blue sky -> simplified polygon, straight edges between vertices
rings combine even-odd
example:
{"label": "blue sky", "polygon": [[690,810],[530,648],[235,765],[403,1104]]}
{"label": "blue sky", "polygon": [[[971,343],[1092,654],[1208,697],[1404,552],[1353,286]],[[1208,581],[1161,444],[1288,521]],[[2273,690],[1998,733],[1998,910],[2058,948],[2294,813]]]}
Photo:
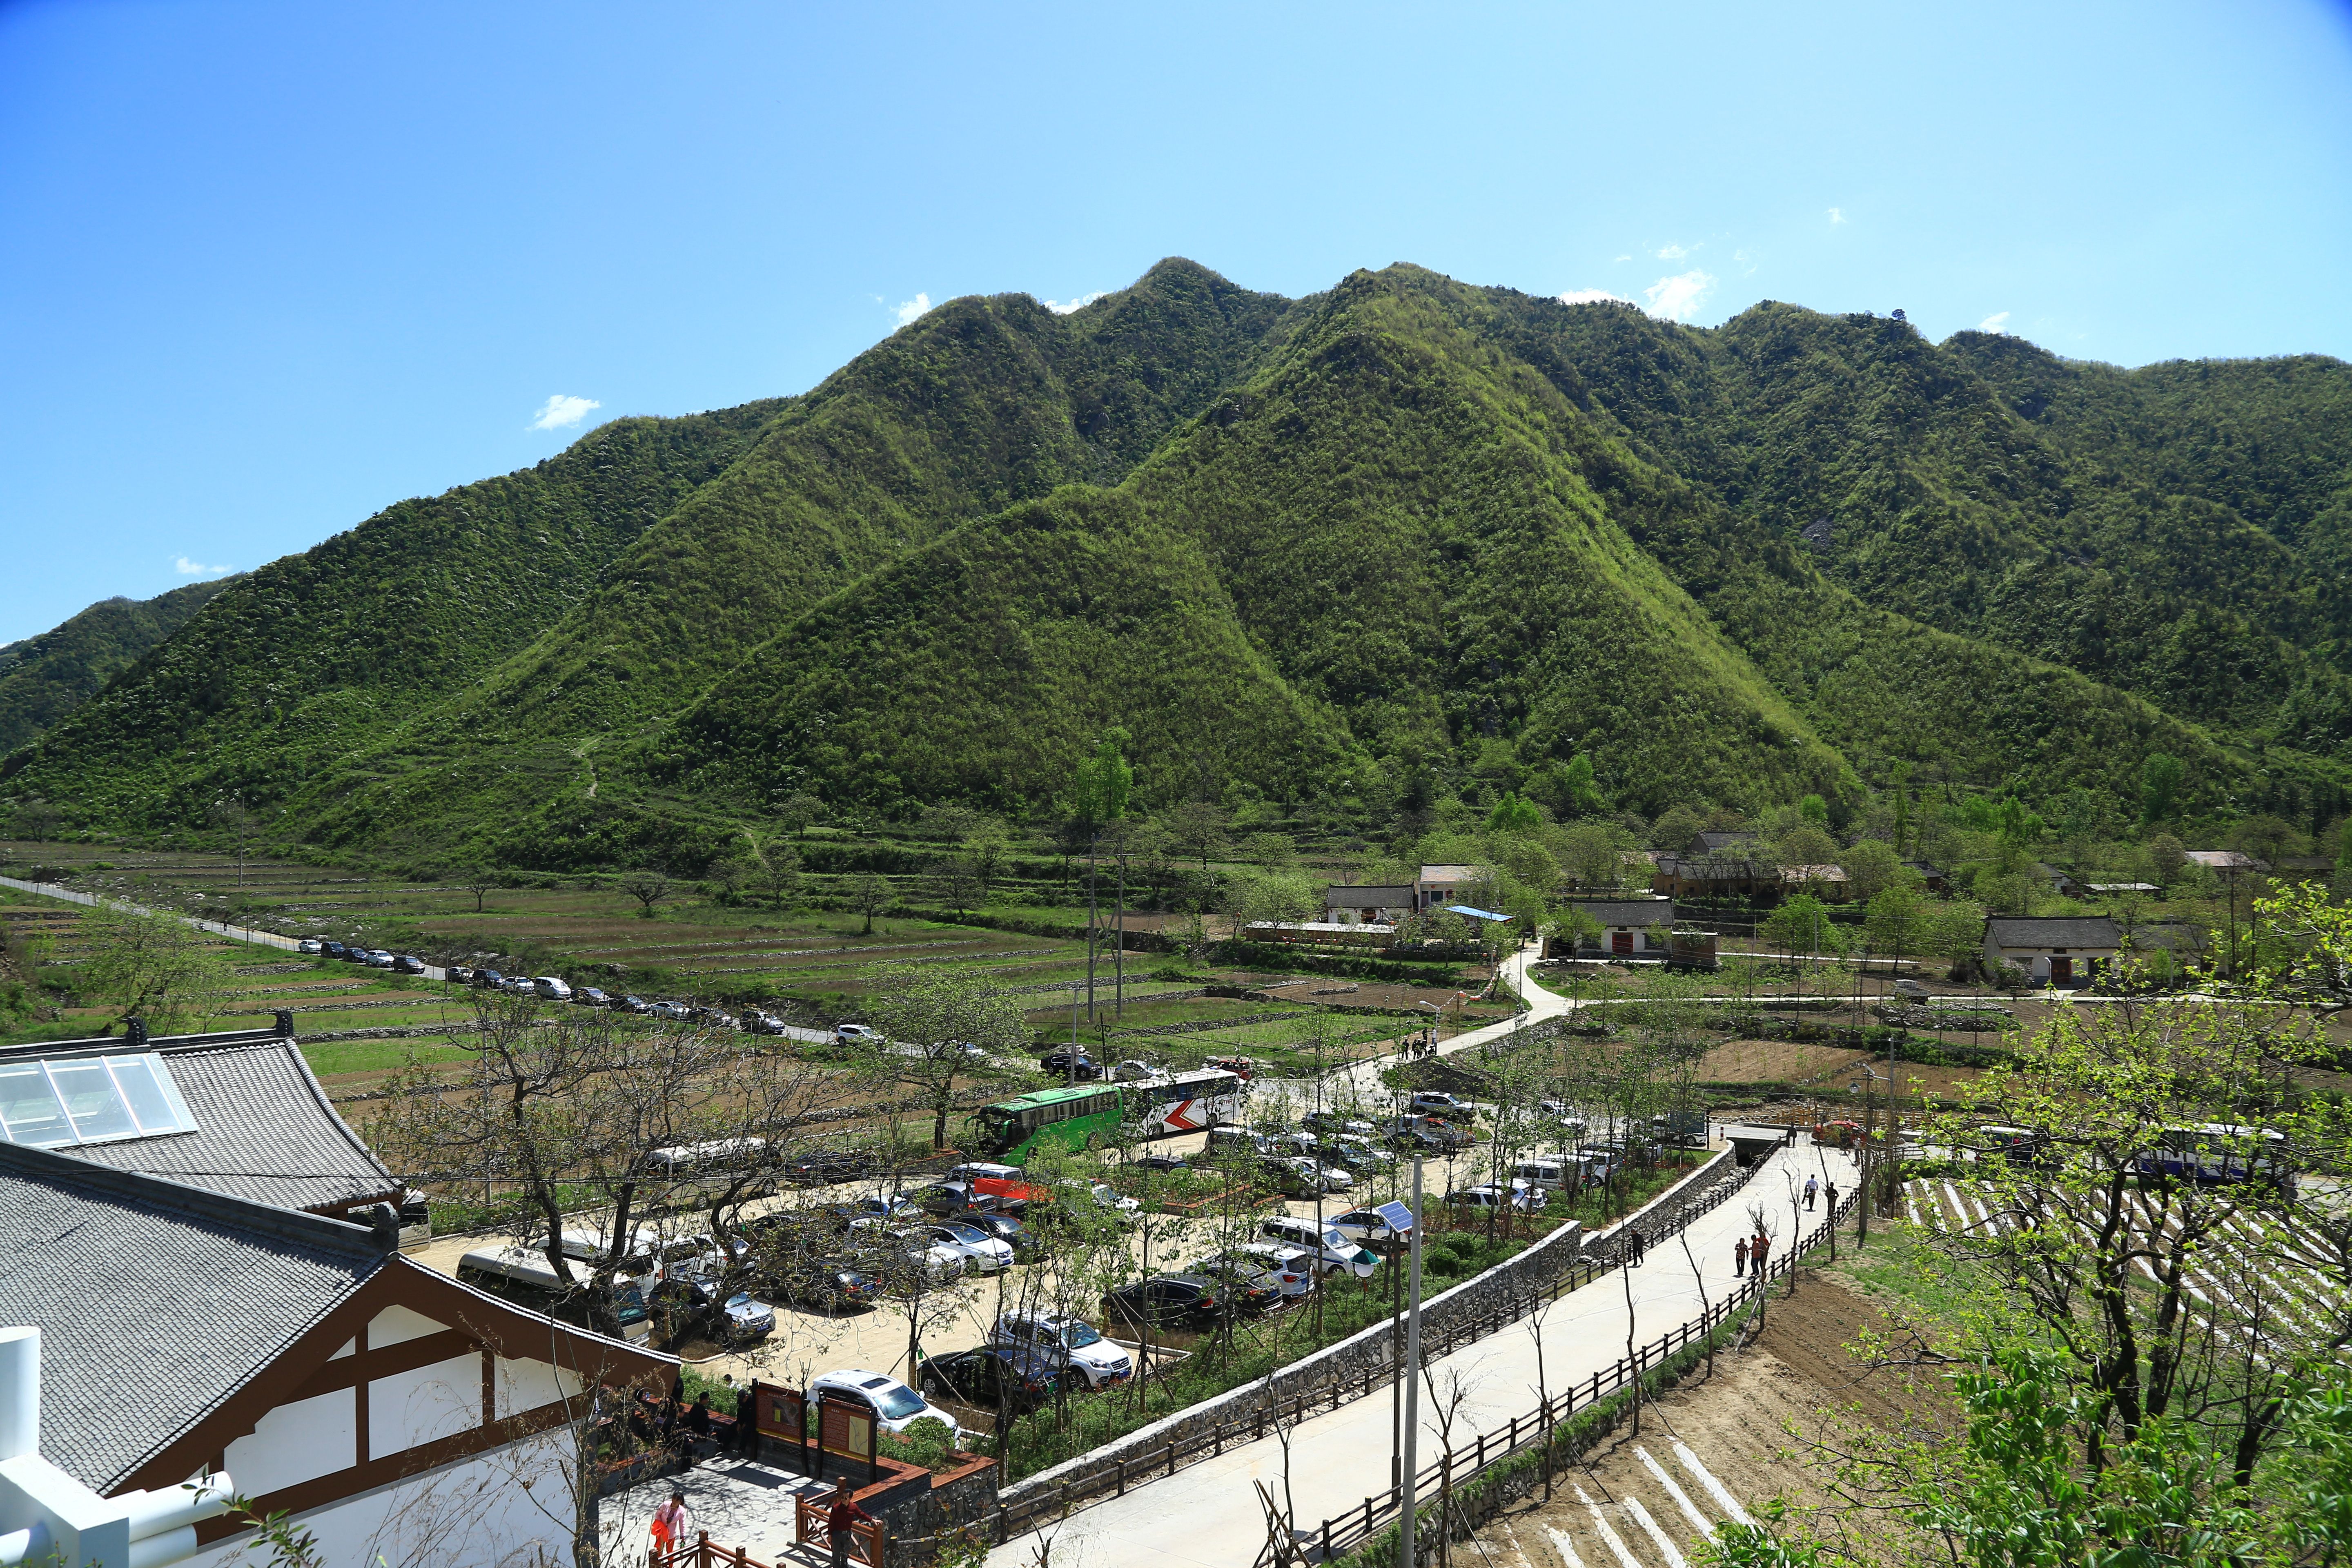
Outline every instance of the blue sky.
{"label": "blue sky", "polygon": [[306,547],[397,500],[533,463],[615,414],[683,412],[803,389],[893,329],[915,302],[1014,289],[1065,302],[1128,283],[1160,256],[1185,254],[1250,287],[1297,295],[1396,259],[1538,293],[1602,289],[1703,325],[1768,298],[1832,310],[1902,309],[1935,337],[1989,321],[2067,354],[2118,362],[2352,350],[2352,16],[2344,4],[1818,5],[163,5],[0,4],[0,641],[38,631],[109,594],[142,595]]}

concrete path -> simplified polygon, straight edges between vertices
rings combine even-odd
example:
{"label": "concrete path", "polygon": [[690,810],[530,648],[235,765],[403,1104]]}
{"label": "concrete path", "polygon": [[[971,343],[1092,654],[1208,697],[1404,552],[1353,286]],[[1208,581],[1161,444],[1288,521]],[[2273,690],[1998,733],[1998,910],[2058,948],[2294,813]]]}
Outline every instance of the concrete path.
{"label": "concrete path", "polygon": [[[1391,1484],[1391,1402],[1375,1394],[1307,1420],[1292,1434],[1287,1484],[1281,1441],[1272,1436],[1081,1510],[1055,1527],[1014,1538],[991,1553],[990,1568],[1032,1568],[1047,1536],[1053,1568],[1249,1568],[1264,1542],[1264,1521],[1252,1483],[1263,1481],[1279,1503],[1287,1494],[1301,1529],[1359,1508]],[[1424,1467],[1443,1449],[1449,1419],[1454,1447],[1534,1408],[1538,1395],[1537,1331],[1541,1330],[1544,1385],[1555,1392],[1608,1372],[1628,1351],[1628,1313],[1624,1278],[1613,1274],[1559,1300],[1538,1317],[1512,1325],[1431,1365],[1423,1387],[1420,1458]],[[1700,1216],[1687,1230],[1690,1263],[1679,1240],[1663,1243],[1631,1277],[1634,1343],[1646,1344],[1703,1312],[1702,1279],[1716,1300],[1730,1293],[1732,1243],[1751,1229],[1750,1208],[1761,1204],[1778,1241],[1785,1245],[1794,1233],[1788,1185],[1823,1173],[1842,1189],[1852,1190],[1857,1174],[1847,1156],[1801,1138],[1795,1147],[1776,1152],[1741,1195]],[[1803,1215],[1808,1229],[1823,1215]]]}

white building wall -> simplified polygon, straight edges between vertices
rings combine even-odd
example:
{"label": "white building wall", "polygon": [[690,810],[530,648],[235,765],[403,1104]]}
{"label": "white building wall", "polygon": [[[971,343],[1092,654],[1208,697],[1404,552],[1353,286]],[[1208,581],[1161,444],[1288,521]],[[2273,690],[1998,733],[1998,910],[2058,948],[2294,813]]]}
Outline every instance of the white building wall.
{"label": "white building wall", "polygon": [[369,1386],[369,1452],[372,1458],[380,1458],[480,1426],[483,1403],[481,1360],[478,1352],[468,1353],[372,1382]]}
{"label": "white building wall", "polygon": [[404,1306],[394,1305],[378,1313],[370,1322],[367,1332],[369,1349],[386,1349],[404,1342],[444,1331],[449,1326]]}
{"label": "white building wall", "polygon": [[496,1370],[496,1419],[503,1420],[520,1412],[537,1409],[581,1393],[584,1384],[575,1373],[541,1361],[499,1359]]}
{"label": "white building wall", "polygon": [[[571,1561],[569,1430],[560,1430],[295,1516],[292,1523],[316,1537],[320,1561],[335,1568],[375,1568],[380,1556],[385,1568],[530,1568],[542,1560],[563,1564]],[[187,1560],[191,1568],[259,1568],[269,1561],[266,1549],[225,1543]]]}
{"label": "white building wall", "polygon": [[262,1417],[251,1433],[230,1443],[225,1450],[225,1468],[246,1496],[257,1496],[350,1468],[357,1462],[355,1393],[347,1387],[277,1406]]}

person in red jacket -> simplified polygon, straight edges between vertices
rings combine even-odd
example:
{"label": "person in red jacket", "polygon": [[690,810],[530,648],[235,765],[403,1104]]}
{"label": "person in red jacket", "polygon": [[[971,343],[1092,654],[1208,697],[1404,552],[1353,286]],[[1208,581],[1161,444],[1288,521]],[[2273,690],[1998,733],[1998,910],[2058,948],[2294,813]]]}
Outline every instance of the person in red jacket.
{"label": "person in red jacket", "polygon": [[847,1568],[853,1523],[858,1521],[874,1521],[874,1517],[854,1502],[850,1485],[845,1480],[838,1483],[835,1496],[828,1510],[828,1539],[831,1549],[832,1568]]}

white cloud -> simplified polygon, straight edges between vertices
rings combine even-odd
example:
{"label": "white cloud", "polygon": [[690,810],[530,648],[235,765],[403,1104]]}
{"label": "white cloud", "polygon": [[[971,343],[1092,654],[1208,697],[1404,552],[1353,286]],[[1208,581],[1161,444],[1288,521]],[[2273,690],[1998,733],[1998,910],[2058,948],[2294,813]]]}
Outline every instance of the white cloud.
{"label": "white cloud", "polygon": [[1585,289],[1564,292],[1557,297],[1560,303],[1571,305],[1602,302],[1633,303],[1629,299],[1604,289]]}
{"label": "white cloud", "polygon": [[1623,262],[1628,261],[1633,258],[1630,253],[1620,255],[1613,259],[1618,262]]}
{"label": "white cloud", "polygon": [[175,569],[178,574],[197,577],[219,575],[233,571],[233,567],[226,565],[208,565],[193,561],[184,554],[176,557]]}
{"label": "white cloud", "polygon": [[1057,314],[1070,314],[1107,296],[1109,290],[1099,290],[1078,296],[1066,302],[1045,299],[1043,302],[1049,310]]}
{"label": "white cloud", "polygon": [[528,428],[541,430],[551,430],[578,425],[588,412],[602,406],[600,401],[556,394],[551,396],[538,411]]}
{"label": "white cloud", "polygon": [[1695,269],[1679,275],[1662,279],[1643,290],[1649,300],[1649,312],[1658,318],[1675,321],[1687,320],[1704,302],[1714,288],[1717,279],[1703,270]]}
{"label": "white cloud", "polygon": [[1978,330],[1983,332],[1996,334],[2003,334],[2007,331],[2006,325],[2011,312],[2004,310],[1990,316],[1979,323]]}
{"label": "white cloud", "polygon": [[1833,226],[1843,224],[1846,220],[1841,208],[1833,206],[1826,210],[1830,224]]}
{"label": "white cloud", "polygon": [[902,302],[896,307],[894,312],[900,326],[909,324],[929,311],[933,308],[927,292],[919,292],[912,300]]}
{"label": "white cloud", "polygon": [[1670,243],[1653,253],[1656,258],[1669,260],[1681,259],[1689,255],[1690,251],[1679,244]]}

